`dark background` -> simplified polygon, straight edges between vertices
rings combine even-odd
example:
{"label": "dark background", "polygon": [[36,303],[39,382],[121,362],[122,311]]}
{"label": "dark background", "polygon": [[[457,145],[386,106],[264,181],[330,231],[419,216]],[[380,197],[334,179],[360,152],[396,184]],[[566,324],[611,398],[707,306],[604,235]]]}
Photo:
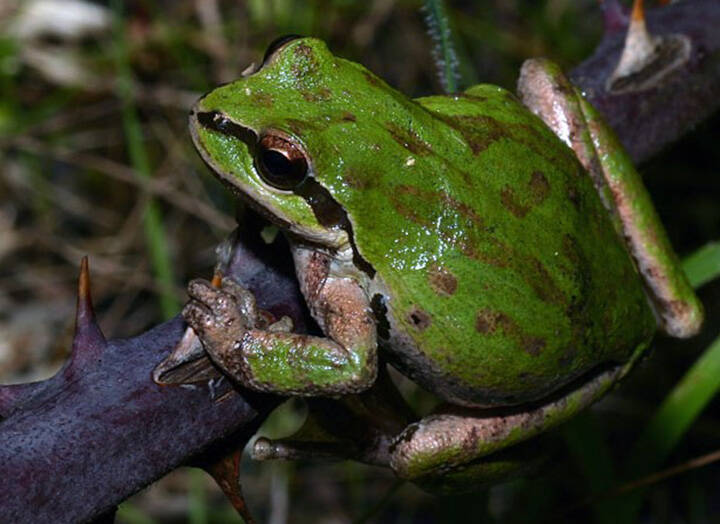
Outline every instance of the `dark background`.
{"label": "dark background", "polygon": [[[186,130],[187,111],[194,99],[217,84],[236,78],[249,63],[260,60],[267,44],[280,34],[295,33],[322,37],[335,53],[362,63],[408,95],[419,96],[440,92],[431,57],[431,42],[416,0],[344,0],[148,1],[102,3],[74,18],[71,6],[43,12],[41,2],[5,2],[0,5],[0,335],[0,382],[32,381],[52,374],[67,357],[72,329],[76,274],[81,255],[89,254],[97,312],[106,337],[132,336],[175,314],[185,298],[184,287],[188,279],[212,274],[213,247],[233,228],[236,204],[198,159]],[[434,498],[410,485],[397,485],[388,471],[352,464],[245,464],[244,486],[252,510],[268,522],[400,522],[426,522],[584,520],[599,515],[587,506],[568,514],[567,509],[587,496],[606,464],[587,467],[562,444],[538,478],[521,480],[458,497]],[[513,89],[520,63],[530,56],[549,56],[568,70],[591,54],[601,37],[602,17],[597,3],[590,0],[506,1],[448,2],[465,86],[481,80]],[[683,256],[720,236],[718,117],[640,168],[677,251]],[[711,282],[700,291],[708,310],[708,324],[701,335],[689,341],[657,340],[654,352],[618,391],[565,432],[581,435],[589,428],[606,445],[615,469],[621,470],[636,439],[655,408],[716,335],[720,285]],[[121,522],[227,522],[235,518],[215,487],[202,473],[183,469],[122,505],[118,518]],[[717,502],[718,468],[710,466],[652,486],[642,514],[649,521],[711,521],[720,514]],[[665,464],[677,464],[716,449],[720,434],[717,400],[704,411]],[[292,401],[267,422],[264,434],[285,435],[301,421],[302,405]]]}

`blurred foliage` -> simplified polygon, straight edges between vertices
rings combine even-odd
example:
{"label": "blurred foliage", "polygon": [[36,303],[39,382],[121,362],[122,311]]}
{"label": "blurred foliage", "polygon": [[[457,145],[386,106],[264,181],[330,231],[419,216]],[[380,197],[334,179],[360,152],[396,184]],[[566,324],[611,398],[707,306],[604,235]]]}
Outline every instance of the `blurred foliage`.
{"label": "blurred foliage", "polygon": [[[190,278],[211,275],[214,245],[233,228],[235,202],[208,172],[194,152],[186,130],[187,109],[202,92],[239,76],[244,67],[261,58],[266,45],[280,34],[296,33],[320,36],[336,54],[361,62],[408,95],[419,96],[441,91],[431,59],[431,44],[417,0],[245,0],[140,0],[88,6],[73,0],[6,0],[0,3],[0,288],[0,378],[7,383],[51,375],[67,356],[72,325],[76,271],[82,254],[90,254],[94,299],[107,337],[130,336],[160,322],[184,300],[184,285]],[[354,464],[245,464],[244,487],[252,510],[266,522],[416,522],[613,520],[621,510],[616,498],[603,498],[594,506],[576,504],[621,482],[638,436],[664,398],[717,335],[720,289],[716,280],[701,289],[709,320],[703,334],[690,341],[657,340],[655,353],[612,396],[562,430],[565,443],[537,478],[523,479],[462,496],[435,498],[408,484],[399,485],[388,471]],[[590,55],[601,35],[601,14],[594,0],[494,1],[457,1],[446,3],[461,65],[462,88],[480,80],[513,88],[520,63],[529,56],[547,55],[568,68]],[[720,237],[717,118],[642,169],[677,251],[686,254]],[[121,507],[119,522],[230,522],[238,520],[206,476],[177,471]],[[640,513],[646,521],[712,521],[720,514],[714,491],[720,480],[718,466],[709,466],[652,486]],[[653,468],[679,463],[712,450],[720,439],[720,407],[710,391],[687,422],[659,412],[652,426],[670,424],[674,440]],[[269,420],[264,432],[284,436],[301,419],[301,403],[292,401]],[[709,255],[687,261],[696,283],[709,282],[715,273],[717,247],[707,247]],[[673,408],[685,412],[682,398]]]}

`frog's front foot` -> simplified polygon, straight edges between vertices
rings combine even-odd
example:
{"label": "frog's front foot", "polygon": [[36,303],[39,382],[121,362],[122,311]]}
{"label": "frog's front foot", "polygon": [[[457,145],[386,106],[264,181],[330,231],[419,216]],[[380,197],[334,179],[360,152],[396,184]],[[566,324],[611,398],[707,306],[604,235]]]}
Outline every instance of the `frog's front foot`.
{"label": "frog's front foot", "polygon": [[188,287],[189,301],[183,310],[182,315],[198,336],[208,354],[215,363],[234,378],[241,379],[242,373],[234,368],[233,363],[237,362],[237,358],[233,358],[233,353],[240,349],[241,341],[248,330],[254,327],[257,322],[258,312],[252,293],[231,279],[224,277],[219,288],[215,287],[208,281],[201,279],[192,280]]}

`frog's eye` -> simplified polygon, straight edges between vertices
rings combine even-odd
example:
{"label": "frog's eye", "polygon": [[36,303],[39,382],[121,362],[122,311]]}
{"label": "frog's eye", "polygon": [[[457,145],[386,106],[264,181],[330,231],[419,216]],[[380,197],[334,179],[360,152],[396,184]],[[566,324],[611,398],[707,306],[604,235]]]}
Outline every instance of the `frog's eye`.
{"label": "frog's eye", "polygon": [[262,63],[265,64],[275,53],[277,51],[290,41],[301,38],[303,37],[301,35],[293,34],[289,34],[277,38],[270,43],[264,55]]}
{"label": "frog's eye", "polygon": [[268,184],[278,189],[291,190],[304,181],[308,171],[308,164],[304,152],[293,142],[281,136],[266,133],[259,141],[255,158],[256,167],[263,180]]}

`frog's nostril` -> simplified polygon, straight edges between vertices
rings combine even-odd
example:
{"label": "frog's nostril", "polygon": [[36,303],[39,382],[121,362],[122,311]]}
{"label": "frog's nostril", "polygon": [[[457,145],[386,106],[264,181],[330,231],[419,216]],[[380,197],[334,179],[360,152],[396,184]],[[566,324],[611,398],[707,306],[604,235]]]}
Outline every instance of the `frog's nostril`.
{"label": "frog's nostril", "polygon": [[257,142],[257,136],[253,130],[243,126],[234,122],[218,111],[211,111],[203,112],[197,111],[194,117],[201,126],[207,129],[221,133],[225,135],[232,136],[247,144],[250,148],[254,148]]}

